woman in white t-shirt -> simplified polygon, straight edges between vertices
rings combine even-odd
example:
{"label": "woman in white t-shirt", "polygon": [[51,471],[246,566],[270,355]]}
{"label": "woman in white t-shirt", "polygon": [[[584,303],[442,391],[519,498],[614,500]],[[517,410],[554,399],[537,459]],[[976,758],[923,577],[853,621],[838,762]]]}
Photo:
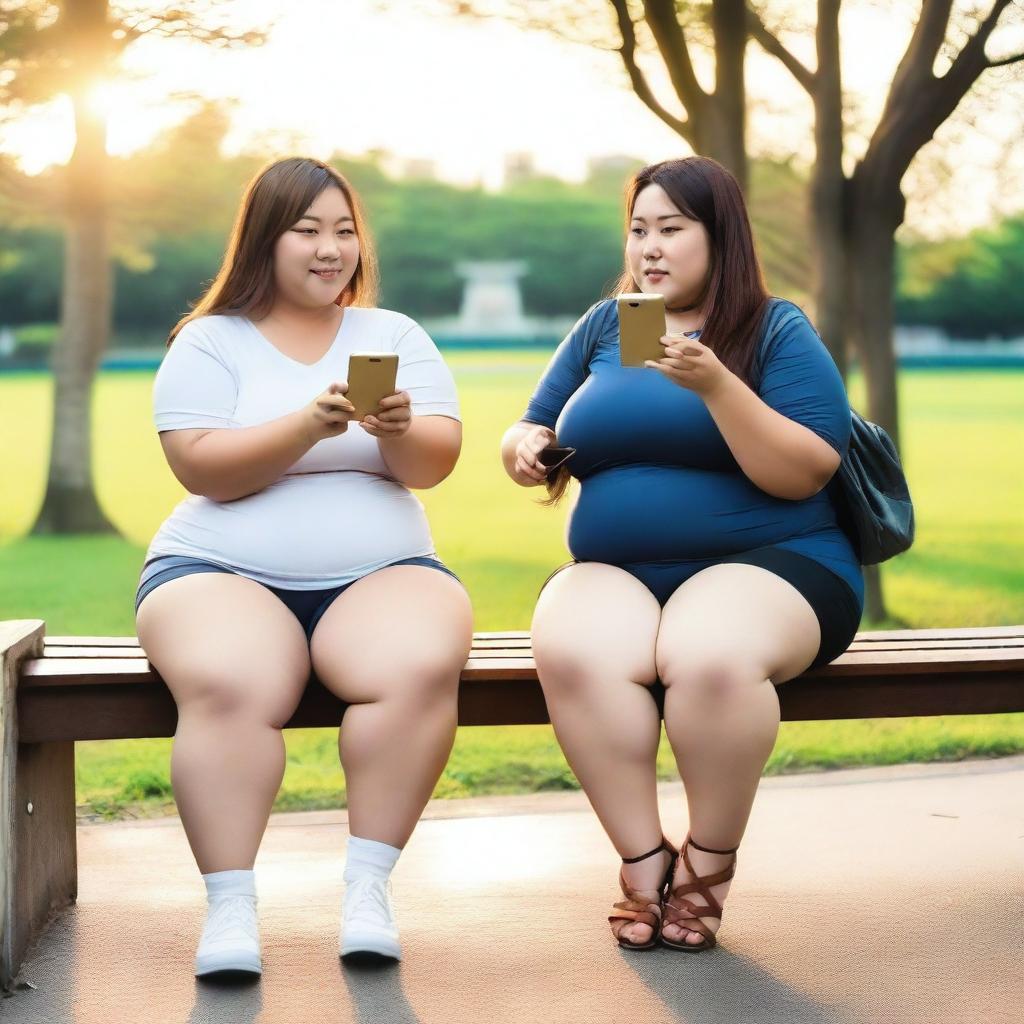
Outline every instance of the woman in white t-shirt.
{"label": "woman in white t-shirt", "polygon": [[[349,832],[339,953],[401,958],[388,877],[447,760],[455,736],[458,681],[472,642],[472,612],[466,589],[437,558],[423,507],[408,488],[430,488],[450,475],[461,449],[461,423],[453,379],[431,339],[412,319],[376,307],[376,263],[357,197],[338,171],[314,159],[289,158],[264,167],[246,189],[221,270],[199,304],[174,330],[154,385],[155,422],[168,464],[191,494],[173,510],[150,544],[135,603],[140,642],[177,702],[178,718],[171,763],[174,793],[184,828],[207,888],[209,911],[196,959],[197,976],[227,971],[261,972],[253,864],[286,763],[282,729],[295,710],[312,670],[325,687],[347,704],[338,744],[347,785]],[[349,354],[381,351],[399,354],[397,392],[381,401],[379,413],[356,421],[346,396]]]}

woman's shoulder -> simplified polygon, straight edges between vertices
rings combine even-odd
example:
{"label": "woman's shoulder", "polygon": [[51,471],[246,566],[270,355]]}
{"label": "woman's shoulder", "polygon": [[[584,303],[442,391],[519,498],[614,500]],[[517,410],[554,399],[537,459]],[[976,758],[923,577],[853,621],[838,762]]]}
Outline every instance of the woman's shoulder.
{"label": "woman's shoulder", "polygon": [[587,311],[582,319],[587,321],[595,328],[602,329],[613,322],[617,322],[617,297],[606,297],[595,302]]}
{"label": "woman's shoulder", "polygon": [[234,349],[233,342],[247,329],[242,316],[226,314],[207,314],[191,319],[181,327],[170,346],[172,351],[176,345],[197,348],[224,358]]}
{"label": "woman's shoulder", "polygon": [[207,314],[191,319],[183,325],[176,338],[189,338],[193,340],[212,340],[226,336],[232,336],[245,329],[244,318],[235,314]]}
{"label": "woman's shoulder", "polygon": [[767,331],[784,321],[793,323],[802,322],[812,325],[809,317],[805,310],[795,302],[787,298],[771,295],[768,300],[764,323]]}
{"label": "woman's shoulder", "polygon": [[617,331],[618,325],[617,305],[615,297],[601,299],[594,303],[579,319],[574,326],[572,334],[585,344],[593,344],[612,330]]}
{"label": "woman's shoulder", "polygon": [[807,313],[797,304],[789,300],[772,297],[773,304],[766,318],[761,344],[758,350],[755,377],[762,372],[776,372],[786,376],[803,373],[810,374],[818,380],[839,374],[834,359]]}
{"label": "woman's shoulder", "polygon": [[810,345],[815,347],[823,344],[822,340],[809,316],[803,308],[791,300],[771,295],[762,323],[761,335],[762,341],[772,351],[788,348],[792,344],[800,346]]}
{"label": "woman's shoulder", "polygon": [[401,312],[381,307],[350,306],[346,308],[345,317],[350,318],[364,330],[375,331],[384,337],[389,337],[396,341],[411,331],[425,332],[423,327],[413,318]]}

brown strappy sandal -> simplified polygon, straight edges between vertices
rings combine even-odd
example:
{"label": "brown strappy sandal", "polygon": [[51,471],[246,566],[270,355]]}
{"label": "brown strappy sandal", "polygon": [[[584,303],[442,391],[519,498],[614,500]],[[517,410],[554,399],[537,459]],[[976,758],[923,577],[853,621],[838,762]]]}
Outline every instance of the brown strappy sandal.
{"label": "brown strappy sandal", "polygon": [[[690,952],[698,952],[713,948],[717,943],[716,934],[698,918],[705,917],[714,917],[722,920],[723,908],[710,891],[711,887],[730,880],[735,872],[737,847],[730,850],[716,850],[705,847],[694,841],[688,834],[681,848],[683,863],[694,880],[670,889],[667,900],[663,904],[659,937],[662,945],[672,949]],[[687,851],[688,844],[709,853],[734,855],[731,862],[718,872],[701,877],[693,869]],[[670,940],[663,935],[664,926],[669,924],[679,925],[704,935],[704,941],[700,943]],[[707,907],[699,907],[683,897],[692,892],[698,892],[707,903]]]}
{"label": "brown strappy sandal", "polygon": [[645,943],[635,943],[619,937],[626,925],[621,925],[614,934],[619,945],[623,948],[635,950],[647,950],[657,946],[661,916],[661,902],[668,887],[671,882],[678,854],[677,850],[663,837],[662,842],[658,847],[640,856],[631,858],[623,858],[623,863],[636,863],[664,851],[670,853],[670,861],[664,878],[658,888],[659,897],[655,902],[640,896],[637,890],[631,889],[626,882],[622,870],[620,869],[619,883],[625,899],[614,904],[615,913],[609,916],[609,924],[619,919],[646,924],[651,928],[651,939]]}

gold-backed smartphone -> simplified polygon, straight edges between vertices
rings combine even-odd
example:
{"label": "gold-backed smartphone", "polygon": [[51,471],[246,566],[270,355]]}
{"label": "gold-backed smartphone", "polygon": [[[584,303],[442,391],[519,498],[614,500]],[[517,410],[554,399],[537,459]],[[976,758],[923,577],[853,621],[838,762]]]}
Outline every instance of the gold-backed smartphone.
{"label": "gold-backed smartphone", "polygon": [[664,297],[657,293],[628,293],[617,296],[620,335],[620,360],[622,366],[643,367],[645,360],[660,360],[664,355],[665,350],[658,340],[667,333]]}
{"label": "gold-backed smartphone", "polygon": [[396,382],[399,359],[397,353],[354,353],[350,355],[348,367],[348,390],[345,396],[355,407],[354,418],[361,421],[365,416],[378,413],[380,400],[396,392]]}

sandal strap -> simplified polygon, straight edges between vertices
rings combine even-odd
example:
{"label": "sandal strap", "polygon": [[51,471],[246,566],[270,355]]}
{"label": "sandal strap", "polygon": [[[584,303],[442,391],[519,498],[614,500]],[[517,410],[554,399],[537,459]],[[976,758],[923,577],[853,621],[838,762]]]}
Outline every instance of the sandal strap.
{"label": "sandal strap", "polygon": [[626,858],[622,858],[622,862],[628,864],[636,863],[649,858],[663,851],[667,852],[674,856],[676,851],[672,848],[667,839],[663,836],[660,844],[652,850],[636,857]]}
{"label": "sandal strap", "polygon": [[739,847],[737,847],[727,850],[717,850],[703,846],[688,836],[684,845],[691,845],[705,852],[725,855],[737,852]]}
{"label": "sandal strap", "polygon": [[[666,912],[662,927],[668,924],[682,924],[686,929],[698,932],[702,935],[710,946],[717,945],[717,938],[715,932],[702,922],[699,917],[689,918],[683,918],[677,917],[670,919]],[[695,948],[701,944],[694,944],[686,943],[686,945],[693,945]],[[710,916],[706,914],[703,916]]]}
{"label": "sandal strap", "polygon": [[[701,876],[695,871],[688,855],[688,846],[693,845],[700,849],[705,849],[688,837],[681,850],[683,864],[693,879],[671,888],[663,907],[663,924],[678,924],[686,921],[685,927],[699,931],[711,940],[706,927],[697,928],[692,922],[701,917],[714,917],[722,920],[723,907],[711,891],[711,887],[731,880],[735,873],[736,858],[719,871]],[[707,905],[702,908],[683,897],[695,893],[699,894]],[[737,848],[731,851],[705,851],[719,853],[736,853]],[[684,914],[693,915],[687,918]]]}
{"label": "sandal strap", "polygon": [[[645,924],[655,930],[661,918],[660,912],[655,912],[651,907],[658,907],[658,904],[641,904],[628,900],[613,904],[615,912],[608,916],[609,923],[619,920],[626,920]],[[636,909],[640,906],[644,909]]]}
{"label": "sandal strap", "polygon": [[697,876],[690,866],[686,865],[691,874],[695,876],[693,881],[684,882],[672,889],[671,895],[683,895],[693,892],[700,892],[703,896],[706,890],[730,880],[735,876],[735,866],[731,865],[719,872],[712,875]]}
{"label": "sandal strap", "polygon": [[712,917],[721,920],[723,916],[721,905],[702,907],[697,906],[688,899],[680,899],[681,906],[670,900],[663,905],[663,920],[665,924],[672,924],[686,922],[686,927],[691,927],[688,921],[706,917]]}

